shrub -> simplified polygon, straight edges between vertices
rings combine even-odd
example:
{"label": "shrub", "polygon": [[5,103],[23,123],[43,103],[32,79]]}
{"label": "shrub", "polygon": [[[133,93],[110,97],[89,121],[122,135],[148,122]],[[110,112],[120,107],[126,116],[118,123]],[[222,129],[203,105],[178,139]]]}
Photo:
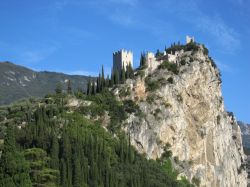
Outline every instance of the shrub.
{"label": "shrub", "polygon": [[148,76],[145,80],[145,82],[147,86],[147,91],[154,91],[160,88],[160,85],[158,81],[151,80]]}
{"label": "shrub", "polygon": [[154,102],[155,98],[153,95],[151,95],[147,97],[146,101],[150,104],[152,104]]}
{"label": "shrub", "polygon": [[121,97],[125,97],[130,95],[131,94],[129,88],[128,89],[124,88],[122,88],[119,93],[120,98]]}
{"label": "shrub", "polygon": [[135,113],[139,110],[141,109],[139,107],[134,101],[130,100],[126,100],[124,101],[123,102],[124,106],[124,110],[128,113]]}
{"label": "shrub", "polygon": [[172,77],[170,77],[166,80],[171,84],[173,84],[174,81]]}
{"label": "shrub", "polygon": [[186,63],[186,61],[182,59],[180,62],[181,65],[185,65]]}
{"label": "shrub", "polygon": [[159,116],[157,115],[162,111],[158,108],[154,111],[154,115],[153,113],[154,117],[155,117]]}
{"label": "shrub", "polygon": [[166,102],[164,102],[164,106],[167,108],[173,107],[172,106],[170,103]]}
{"label": "shrub", "polygon": [[181,95],[179,95],[181,94],[177,95],[177,99],[179,102],[183,102],[183,99]]}
{"label": "shrub", "polygon": [[200,182],[201,183],[199,178],[193,177],[192,179],[192,183],[196,185],[198,187],[200,186]]}
{"label": "shrub", "polygon": [[202,46],[204,50],[203,51],[205,55],[208,55],[209,54],[209,50],[206,48],[204,44],[202,44]]}
{"label": "shrub", "polygon": [[141,69],[137,71],[137,75],[141,77],[141,78],[145,77],[145,71]]}
{"label": "shrub", "polygon": [[167,69],[169,71],[173,72],[174,74],[178,74],[179,72],[177,64],[171,63],[167,62],[169,61],[164,61],[161,65],[160,63],[159,69]]}

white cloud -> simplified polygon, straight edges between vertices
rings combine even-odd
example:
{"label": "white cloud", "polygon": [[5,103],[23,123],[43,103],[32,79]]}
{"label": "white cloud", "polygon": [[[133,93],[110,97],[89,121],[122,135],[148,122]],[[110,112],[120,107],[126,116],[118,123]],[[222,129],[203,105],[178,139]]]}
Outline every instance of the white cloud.
{"label": "white cloud", "polygon": [[227,64],[220,61],[216,60],[216,63],[221,71],[223,72],[232,73],[234,70],[232,67]]}
{"label": "white cloud", "polygon": [[123,14],[119,12],[117,12],[113,14],[110,17],[110,18],[113,22],[118,24],[122,26],[129,27],[135,25],[135,21],[131,15]]}
{"label": "white cloud", "polygon": [[108,0],[109,2],[118,4],[122,4],[132,6],[136,6],[136,5],[138,2],[138,0]]}
{"label": "white cloud", "polygon": [[93,76],[98,76],[99,73],[90,71],[81,70],[77,70],[75,71],[65,72],[66,74],[73,75],[78,75]]}
{"label": "white cloud", "polygon": [[[74,71],[69,71],[65,72],[66,74],[75,75],[79,75],[92,76],[96,76],[96,77],[98,76],[100,72],[97,72],[85,70],[72,70]],[[109,75],[110,77],[111,69],[110,67],[104,67],[105,75],[105,76]]]}
{"label": "white cloud", "polygon": [[240,43],[239,36],[238,38],[238,33],[232,28],[231,28],[227,25],[219,18],[213,18],[206,16],[202,16],[202,17],[196,19],[197,24],[196,26],[202,31],[211,35],[220,46],[221,47],[224,49],[224,52],[228,52],[230,53],[232,52],[239,47]]}
{"label": "white cloud", "polygon": [[18,55],[19,55],[18,59],[23,62],[30,64],[32,64],[40,62],[44,60],[55,52],[58,48],[58,46],[48,46],[43,48],[31,49],[31,48],[23,50],[17,51]]}

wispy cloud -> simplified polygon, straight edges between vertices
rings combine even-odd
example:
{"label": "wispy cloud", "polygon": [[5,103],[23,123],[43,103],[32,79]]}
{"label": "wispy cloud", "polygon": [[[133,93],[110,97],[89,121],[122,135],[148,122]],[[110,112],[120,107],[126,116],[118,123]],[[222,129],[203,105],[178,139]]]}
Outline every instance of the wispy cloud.
{"label": "wispy cloud", "polygon": [[29,64],[34,64],[40,62],[44,60],[55,52],[58,48],[55,46],[51,46],[49,47],[37,49],[28,49],[22,50],[22,51],[19,55],[20,62],[21,61],[25,62]]}
{"label": "wispy cloud", "polygon": [[[69,71],[65,72],[66,74],[75,75],[79,75],[92,76],[96,76],[96,77],[98,76],[100,72],[93,71],[83,70],[75,70],[73,71]],[[106,67],[104,68],[105,72],[104,72],[107,77],[108,74],[109,76],[111,72],[111,68],[110,67]]]}
{"label": "wispy cloud", "polygon": [[76,71],[65,72],[66,74],[73,75],[78,75],[93,76],[98,76],[99,73],[97,72],[88,71],[84,70],[74,70]]}
{"label": "wispy cloud", "polygon": [[66,6],[67,5],[70,3],[70,0],[59,0],[55,2],[53,6],[53,8],[57,11],[62,11]]}
{"label": "wispy cloud", "polygon": [[93,33],[95,32],[92,32],[86,29],[74,27],[68,27],[64,29],[64,32],[68,35],[69,35],[71,39],[75,38],[76,39],[79,41],[79,40],[88,39],[95,39],[98,37]]}
{"label": "wispy cloud", "polygon": [[203,17],[197,18],[197,26],[201,31],[209,33],[222,48],[223,48],[225,52],[229,52],[230,53],[232,52],[239,47],[240,43],[239,37],[237,32],[232,28],[231,28],[223,22],[224,21],[217,17],[214,18],[206,16],[201,16]]}
{"label": "wispy cloud", "polygon": [[[168,8],[171,15],[175,15],[175,17],[189,24],[196,29],[206,35],[206,38],[213,38],[212,42],[218,46],[220,50],[226,53],[231,53],[235,51],[239,47],[241,43],[239,38],[239,34],[236,29],[230,26],[220,17],[218,11],[215,16],[212,12],[209,14],[204,12],[201,8],[198,0],[191,0],[187,2],[179,0],[173,1],[168,1],[160,0],[158,3],[158,8],[163,10]],[[240,2],[244,0],[242,0],[236,0]]]}
{"label": "wispy cloud", "polygon": [[231,73],[236,69],[233,69],[230,65],[218,60],[216,60],[216,63],[221,71],[227,73]]}
{"label": "wispy cloud", "polygon": [[26,65],[29,65],[38,63],[46,59],[51,55],[55,53],[60,47],[60,44],[58,43],[53,42],[41,44],[35,43],[28,45],[29,44],[23,45],[19,44],[15,44],[4,42],[0,42],[0,46],[1,48],[3,47],[12,59],[8,59],[16,61],[16,63],[22,63]]}
{"label": "wispy cloud", "polygon": [[108,0],[108,2],[119,4],[122,4],[132,6],[136,6],[136,5],[138,2],[138,0]]}
{"label": "wispy cloud", "polygon": [[121,11],[117,11],[111,15],[110,16],[110,20],[113,21],[113,22],[125,27],[130,27],[135,25],[136,23],[135,19],[130,15],[119,12]]}

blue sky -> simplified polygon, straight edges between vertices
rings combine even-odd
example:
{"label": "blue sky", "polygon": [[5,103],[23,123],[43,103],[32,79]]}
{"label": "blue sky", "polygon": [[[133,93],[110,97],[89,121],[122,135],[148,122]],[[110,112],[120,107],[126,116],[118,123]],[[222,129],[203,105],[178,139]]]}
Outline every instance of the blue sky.
{"label": "blue sky", "polygon": [[72,74],[97,75],[102,64],[108,73],[112,66],[112,52],[122,48],[133,50],[135,57],[136,64],[138,64],[140,51],[154,51],[158,48],[162,50],[173,42],[179,41],[184,42],[185,34],[194,35],[197,41],[206,45],[210,49],[210,54],[215,60],[222,72],[223,86],[223,93],[227,110],[232,111],[236,114],[237,119],[250,123],[250,113],[248,109],[250,105],[249,95],[250,69],[250,25],[250,0],[212,0],[208,1],[202,0],[160,0],[154,1],[146,0],[33,0],[0,0],[0,61],[10,61],[37,70],[57,71]]}

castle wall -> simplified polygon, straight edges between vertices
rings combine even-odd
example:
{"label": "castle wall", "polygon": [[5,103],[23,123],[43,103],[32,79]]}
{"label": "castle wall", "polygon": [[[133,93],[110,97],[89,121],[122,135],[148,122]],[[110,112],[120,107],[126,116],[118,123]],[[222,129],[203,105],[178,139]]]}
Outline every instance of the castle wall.
{"label": "castle wall", "polygon": [[159,63],[156,59],[154,53],[150,52],[149,51],[146,55],[146,60],[149,72],[151,72],[155,70],[159,64]]}
{"label": "castle wall", "polygon": [[121,72],[123,68],[123,66],[125,70],[130,63],[133,68],[133,53],[131,51],[121,50],[120,51],[113,53],[113,71],[118,70],[118,72]]}

